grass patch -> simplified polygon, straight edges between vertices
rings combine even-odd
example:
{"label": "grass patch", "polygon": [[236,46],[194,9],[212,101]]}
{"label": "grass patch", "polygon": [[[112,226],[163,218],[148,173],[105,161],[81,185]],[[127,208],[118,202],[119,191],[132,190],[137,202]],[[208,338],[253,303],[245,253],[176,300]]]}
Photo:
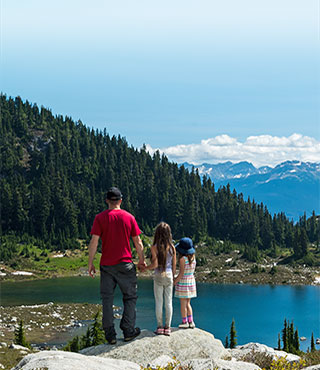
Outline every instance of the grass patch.
{"label": "grass patch", "polygon": [[[11,369],[19,363],[26,354],[20,351],[21,350],[11,349],[7,347],[3,348],[0,348],[0,359],[1,357],[0,363],[4,366],[4,370],[9,370]],[[27,353],[31,353],[33,352],[29,352]]]}

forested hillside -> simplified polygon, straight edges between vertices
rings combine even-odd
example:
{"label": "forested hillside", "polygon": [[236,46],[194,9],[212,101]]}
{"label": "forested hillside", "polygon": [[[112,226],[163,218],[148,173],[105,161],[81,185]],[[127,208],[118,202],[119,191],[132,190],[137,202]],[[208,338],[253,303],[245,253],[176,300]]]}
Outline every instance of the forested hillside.
{"label": "forested hillside", "polygon": [[144,149],[138,150],[128,145],[124,137],[109,137],[106,129],[102,132],[88,127],[67,117],[53,116],[50,110],[23,101],[18,97],[14,99],[1,95],[0,147],[1,163],[0,189],[1,197],[1,234],[0,259],[5,260],[12,257],[4,236],[9,234],[34,236],[53,248],[61,249],[72,246],[75,239],[88,237],[95,214],[105,209],[104,196],[109,186],[118,186],[124,195],[123,208],[134,214],[142,230],[148,234],[152,234],[152,228],[162,219],[170,224],[175,238],[186,236],[209,242],[213,239],[229,240],[246,246],[247,258],[253,257],[260,249],[274,251],[278,248],[290,248],[298,259],[307,254],[308,242],[319,242],[319,223],[315,214],[308,221],[304,218],[296,225],[283,214],[271,215],[265,206],[245,199],[227,186],[216,189],[209,177],[201,179],[197,172],[188,170],[168,161],[167,157],[156,154],[152,157]]}

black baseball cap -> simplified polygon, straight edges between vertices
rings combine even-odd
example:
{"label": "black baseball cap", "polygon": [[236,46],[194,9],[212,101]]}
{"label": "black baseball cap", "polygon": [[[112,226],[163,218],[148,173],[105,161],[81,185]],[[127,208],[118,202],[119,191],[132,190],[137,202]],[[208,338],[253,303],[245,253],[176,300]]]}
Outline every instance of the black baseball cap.
{"label": "black baseball cap", "polygon": [[118,200],[122,199],[122,195],[120,190],[119,189],[115,187],[111,187],[107,192],[106,199],[111,200]]}

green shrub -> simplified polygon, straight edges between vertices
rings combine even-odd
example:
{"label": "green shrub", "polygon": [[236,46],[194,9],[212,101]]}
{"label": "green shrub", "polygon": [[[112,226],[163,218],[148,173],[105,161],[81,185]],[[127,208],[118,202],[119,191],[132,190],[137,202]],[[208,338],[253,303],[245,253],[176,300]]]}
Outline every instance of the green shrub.
{"label": "green shrub", "polygon": [[266,354],[268,353],[257,352],[253,350],[239,359],[242,361],[247,362],[255,364],[261,368],[266,369],[270,369],[273,360],[273,356]]}
{"label": "green shrub", "polygon": [[217,277],[218,275],[218,271],[216,270],[212,270],[208,275],[208,277],[212,278],[213,277]]}
{"label": "green shrub", "polygon": [[303,358],[306,362],[307,367],[308,366],[311,366],[320,364],[320,350],[317,350],[309,352],[303,354]]}
{"label": "green shrub", "polygon": [[302,263],[306,264],[307,266],[311,266],[311,267],[316,265],[316,260],[313,254],[312,253],[308,253],[307,255],[302,258]]}
{"label": "green shrub", "polygon": [[302,369],[306,366],[306,362],[302,359],[298,362],[293,362],[291,363],[286,360],[286,357],[282,357],[282,358],[275,360],[273,360],[271,364],[269,369],[267,368],[262,370],[298,370]]}
{"label": "green shrub", "polygon": [[198,257],[197,260],[197,266],[205,266],[207,263],[207,258],[205,257]]}
{"label": "green shrub", "polygon": [[[165,367],[158,366],[157,365],[156,370],[193,370],[193,367],[189,365],[186,365],[182,366],[180,362],[174,358],[173,362],[168,363]],[[141,366],[140,370],[154,370],[154,367],[149,366],[145,367]]]}
{"label": "green shrub", "polygon": [[272,275],[276,274],[277,272],[277,267],[275,266],[273,266],[270,271],[269,273]]}
{"label": "green shrub", "polygon": [[250,270],[251,275],[252,274],[259,273],[260,271],[260,267],[256,264],[252,266]]}

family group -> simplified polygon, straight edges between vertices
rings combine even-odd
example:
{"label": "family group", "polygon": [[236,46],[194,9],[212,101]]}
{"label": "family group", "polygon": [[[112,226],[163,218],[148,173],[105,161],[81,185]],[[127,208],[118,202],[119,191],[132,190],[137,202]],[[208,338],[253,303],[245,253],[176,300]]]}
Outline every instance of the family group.
{"label": "family group", "polygon": [[[141,232],[133,215],[121,208],[122,198],[121,190],[112,186],[107,192],[106,199],[108,209],[96,215],[91,231],[91,240],[89,246],[89,253],[88,272],[91,277],[95,276],[96,271],[93,263],[99,242],[101,238],[100,281],[100,289],[103,312],[102,323],[106,339],[109,344],[115,344],[117,340],[113,317],[113,306],[114,290],[118,284],[123,296],[123,312],[119,327],[123,332],[125,342],[130,341],[137,337],[141,332],[140,328],[135,327],[136,316],[137,284],[136,267],[132,260],[132,254],[130,244],[131,238],[137,252],[138,258],[138,269],[142,272],[149,270],[154,270],[154,283],[155,313],[157,324],[155,334],[170,336],[173,309],[172,300],[174,286],[175,288],[175,297],[180,299],[182,321],[178,328],[195,328],[191,303],[191,299],[197,296],[194,274],[196,265],[195,252],[192,240],[187,237],[182,238],[175,246],[173,243],[171,229],[167,223],[161,221],[155,229],[153,242],[151,248],[151,261],[149,265],[145,262],[142,242],[140,236]],[[163,304],[165,308],[165,318],[163,326]],[[180,273],[176,274],[177,259]]]}

